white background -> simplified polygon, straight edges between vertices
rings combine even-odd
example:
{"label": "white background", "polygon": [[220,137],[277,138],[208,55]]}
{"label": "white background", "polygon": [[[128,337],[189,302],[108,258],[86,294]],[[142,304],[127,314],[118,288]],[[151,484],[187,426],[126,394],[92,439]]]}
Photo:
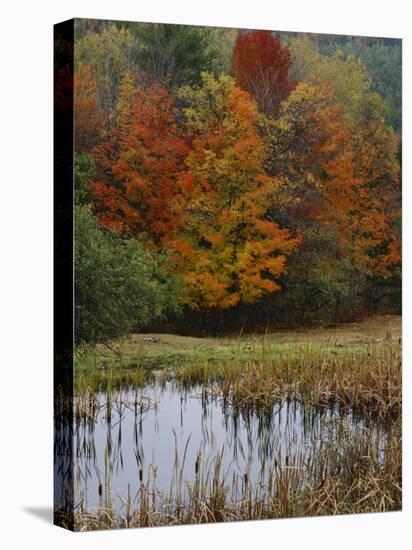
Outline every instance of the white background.
{"label": "white background", "polygon": [[[52,24],[75,16],[79,17],[203,24],[240,27],[400,37],[404,38],[404,129],[411,130],[408,97],[411,92],[411,21],[408,11],[409,0],[328,0],[247,1],[200,0],[129,0],[3,1],[1,9],[0,120],[1,181],[0,202],[0,362],[0,543],[3,548],[90,548],[158,547],[173,548],[253,548],[258,546],[315,549],[404,548],[411,545],[411,463],[410,440],[411,424],[408,329],[409,323],[410,254],[405,254],[404,297],[405,360],[404,365],[404,512],[398,513],[294,520],[276,520],[235,524],[72,534],[51,525],[52,493]],[[410,250],[410,219],[411,203],[406,171],[404,173],[404,251]],[[404,165],[408,168],[410,141],[404,132]]]}

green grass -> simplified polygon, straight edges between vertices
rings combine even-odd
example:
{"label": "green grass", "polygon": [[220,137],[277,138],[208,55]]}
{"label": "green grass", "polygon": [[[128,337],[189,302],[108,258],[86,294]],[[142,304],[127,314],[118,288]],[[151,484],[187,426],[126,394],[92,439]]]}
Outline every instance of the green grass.
{"label": "green grass", "polygon": [[76,372],[89,371],[96,367],[100,368],[119,367],[123,368],[176,366],[184,363],[209,362],[236,359],[246,360],[253,358],[263,347],[274,356],[289,353],[294,349],[301,349],[303,345],[321,349],[327,348],[339,352],[339,347],[346,350],[358,349],[368,343],[395,340],[401,338],[401,318],[397,316],[381,316],[368,319],[362,322],[331,326],[324,328],[279,331],[263,335],[236,335],[215,338],[211,337],[199,338],[169,334],[133,334],[111,345],[111,349],[104,346],[99,346],[93,350],[80,352],[76,359]]}
{"label": "green grass", "polygon": [[298,331],[285,331],[257,336],[249,335],[232,338],[207,338],[203,339],[162,334],[156,335],[132,335],[111,350],[100,348],[79,357],[76,367],[75,387],[78,395],[93,391],[109,391],[126,386],[141,387],[152,380],[154,368],[163,368],[167,376],[173,376],[176,382],[186,387],[197,384],[202,386],[204,392],[219,396],[231,405],[253,408],[269,408],[283,399],[298,399],[313,406],[324,406],[336,402],[342,405],[361,409],[384,416],[398,414],[401,408],[401,326],[399,317],[387,316],[369,319],[361,323],[314,330]]}

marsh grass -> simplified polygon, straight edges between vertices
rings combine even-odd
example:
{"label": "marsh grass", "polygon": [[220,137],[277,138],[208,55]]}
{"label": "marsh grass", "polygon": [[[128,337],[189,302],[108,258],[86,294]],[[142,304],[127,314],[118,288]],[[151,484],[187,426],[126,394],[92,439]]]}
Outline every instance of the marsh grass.
{"label": "marsh grass", "polygon": [[[304,448],[298,448],[293,454],[282,457],[280,453],[269,463],[262,462],[257,481],[252,481],[250,470],[228,477],[224,466],[223,449],[212,456],[204,456],[199,451],[191,481],[185,476],[185,459],[189,441],[181,457],[176,453],[169,491],[163,493],[158,490],[156,482],[156,468],[151,464],[145,474],[141,468],[139,472],[140,485],[137,493],[132,499],[129,486],[127,495],[120,509],[114,510],[110,498],[101,498],[101,504],[96,511],[85,511],[79,504],[74,511],[75,530],[87,530],[248,520],[400,510],[402,505],[401,476],[401,443],[400,422],[395,422],[386,433],[384,444],[372,429],[365,428],[354,437],[342,419],[336,419],[333,428],[337,436],[324,445],[317,447],[308,455]],[[104,491],[110,491],[110,484],[106,483]]]}
{"label": "marsh grass", "polygon": [[[199,451],[192,476],[188,478],[185,471],[186,450],[181,457],[176,453],[169,491],[160,491],[157,486],[155,464],[138,466],[139,490],[131,496],[130,486],[120,508],[112,503],[109,465],[106,461],[104,478],[99,486],[99,508],[89,510],[82,498],[73,511],[57,510],[55,515],[59,524],[84,530],[307,516],[400,510],[402,505],[401,420],[402,390],[401,347],[398,319],[391,319],[391,330],[387,330],[384,323],[372,321],[364,327],[338,328],[335,334],[328,331],[293,333],[226,339],[183,339],[165,334],[151,344],[142,345],[142,335],[135,335],[115,353],[99,350],[78,355],[76,363],[74,415],[76,422],[94,423],[103,406],[109,424],[114,413],[121,418],[123,407],[134,408],[136,414],[158,405],[145,399],[143,388],[154,381],[160,383],[172,380],[182,390],[200,387],[202,400],[221,399],[224,406],[242,411],[263,412],[284,401],[323,410],[329,407],[356,412],[386,426],[384,439],[379,438],[367,422],[361,431],[351,432],[341,418],[334,423],[335,434],[308,453],[300,447],[286,456],[277,456],[271,463],[262,463],[258,480],[253,480],[249,470],[228,477],[222,451],[207,457]],[[132,388],[135,393],[133,399],[125,400],[122,390]]]}
{"label": "marsh grass", "polygon": [[401,343],[395,339],[381,342],[373,342],[347,349],[345,348],[315,345],[295,346],[277,355],[264,341],[246,357],[242,356],[226,361],[217,361],[181,365],[175,372],[175,378],[184,386],[189,387],[194,384],[203,384],[206,392],[220,393],[223,399],[238,407],[271,407],[276,403],[285,399],[298,399],[311,406],[325,406],[335,403],[383,416],[399,414],[401,406]]}
{"label": "marsh grass", "polygon": [[190,354],[180,361],[167,364],[166,359],[160,367],[130,364],[126,366],[93,362],[76,370],[75,383],[75,394],[81,395],[91,391],[103,391],[108,393],[123,387],[134,387],[141,388],[154,381],[154,377],[167,379],[171,377],[184,387],[202,384],[206,393],[220,394],[227,402],[240,407],[271,407],[282,399],[298,399],[307,405],[326,406],[334,402],[342,406],[348,406],[384,416],[398,414],[401,407],[401,340],[390,338],[374,341],[344,345],[339,342],[307,342],[283,345],[281,349],[269,339],[263,337],[253,343],[240,341],[223,357],[209,355],[200,360],[193,360]]}
{"label": "marsh grass", "polygon": [[75,375],[75,395],[83,395],[91,391],[112,393],[112,391],[127,387],[142,388],[153,380],[153,372],[144,368],[135,368],[129,367],[125,368],[109,366],[110,367],[100,366],[96,365],[87,369],[79,369]]}

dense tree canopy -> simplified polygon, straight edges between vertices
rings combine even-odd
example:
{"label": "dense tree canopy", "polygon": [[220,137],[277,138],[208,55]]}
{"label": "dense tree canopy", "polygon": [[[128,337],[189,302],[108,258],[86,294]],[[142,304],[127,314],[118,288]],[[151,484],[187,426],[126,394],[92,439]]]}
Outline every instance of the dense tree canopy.
{"label": "dense tree canopy", "polygon": [[209,35],[203,28],[180,25],[154,24],[139,24],[136,28],[136,34],[140,45],[138,57],[139,64],[150,84],[154,83],[175,88],[187,82],[194,83],[199,82],[201,71],[211,67],[213,52],[209,45]]}
{"label": "dense tree canopy", "polygon": [[98,111],[104,116],[104,125],[106,129],[110,127],[112,111],[115,105],[122,76],[125,71],[136,67],[134,62],[137,45],[130,31],[113,23],[102,27],[100,32],[87,31],[83,38],[75,42],[75,70],[92,71],[94,85]]}
{"label": "dense tree canopy", "polygon": [[133,96],[129,94],[131,82],[126,74],[116,108],[114,125],[108,139],[93,150],[97,165],[97,179],[94,183],[95,209],[103,226],[113,228],[120,234],[127,234],[137,237],[145,235],[149,242],[157,243],[169,239],[181,222],[173,212],[173,203],[177,198],[178,188],[177,175],[183,168],[183,162],[188,150],[185,138],[178,131],[173,111],[173,98],[167,89],[154,85],[142,90],[137,90]]}
{"label": "dense tree canopy", "polygon": [[[76,226],[78,263],[79,333],[82,341],[102,341],[148,324],[163,314],[176,323],[175,309],[183,306],[180,325],[194,331],[193,317],[198,311],[200,320],[222,318],[227,329],[235,323],[251,322],[254,327],[264,322],[282,325],[354,318],[377,310],[390,311],[399,306],[401,251],[400,142],[394,132],[399,130],[400,54],[399,43],[326,36],[167,25],[99,22],[76,26],[75,109],[76,124],[75,145]],[[122,304],[122,313],[116,314],[116,304]]]}
{"label": "dense tree canopy", "polygon": [[88,344],[107,343],[114,338],[146,326],[149,322],[159,318],[168,311],[176,309],[175,297],[177,292],[177,281],[166,272],[164,266],[164,258],[151,254],[138,241],[117,239],[115,232],[100,230],[88,206],[77,206],[75,212],[75,302],[76,344]]}
{"label": "dense tree canopy", "polygon": [[241,302],[251,303],[264,294],[280,290],[275,280],[285,269],[286,256],[297,246],[298,239],[292,237],[289,230],[279,228],[277,224],[266,218],[272,196],[276,193],[278,182],[264,172],[264,147],[257,131],[258,112],[248,94],[236,87],[230,77],[215,79],[204,72],[202,87],[182,89],[181,94],[187,106],[183,109],[188,132],[193,134],[192,148],[186,162],[187,170],[181,176],[185,200],[181,202],[180,215],[183,221],[184,232],[174,244],[181,254],[180,270],[183,274],[183,301],[195,309],[215,307],[227,308]]}

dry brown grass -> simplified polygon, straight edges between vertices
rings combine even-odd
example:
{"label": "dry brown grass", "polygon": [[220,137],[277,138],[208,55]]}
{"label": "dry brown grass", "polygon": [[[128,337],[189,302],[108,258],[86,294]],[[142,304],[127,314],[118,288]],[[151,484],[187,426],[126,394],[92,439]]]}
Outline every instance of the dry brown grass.
{"label": "dry brown grass", "polygon": [[395,422],[388,431],[383,455],[373,431],[365,429],[355,437],[346,438],[343,425],[340,439],[320,448],[308,458],[302,449],[286,461],[279,457],[268,471],[262,473],[257,483],[252,483],[247,473],[233,476],[229,481],[225,477],[221,454],[217,454],[213,460],[197,462],[195,481],[188,483],[181,474],[184,464],[175,463],[176,474],[171,481],[173,486],[168,494],[162,494],[157,491],[153,476],[140,474],[140,488],[133,501],[129,493],[122,513],[103,505],[96,511],[85,511],[79,505],[73,514],[60,511],[56,514],[61,524],[68,526],[73,525],[75,530],[88,530],[187,524],[297,517],[400,510],[402,506],[401,449],[400,422]]}
{"label": "dry brown grass", "polygon": [[399,414],[402,400],[402,380],[401,345],[398,340],[388,339],[352,347],[323,345],[296,345],[280,353],[272,350],[271,344],[263,341],[248,357],[236,357],[226,360],[184,364],[174,372],[176,377],[185,387],[196,383],[202,384],[208,392],[221,395],[227,402],[240,407],[271,407],[276,403],[285,399],[297,399],[313,406],[326,406],[333,403],[377,414],[383,417]]}

